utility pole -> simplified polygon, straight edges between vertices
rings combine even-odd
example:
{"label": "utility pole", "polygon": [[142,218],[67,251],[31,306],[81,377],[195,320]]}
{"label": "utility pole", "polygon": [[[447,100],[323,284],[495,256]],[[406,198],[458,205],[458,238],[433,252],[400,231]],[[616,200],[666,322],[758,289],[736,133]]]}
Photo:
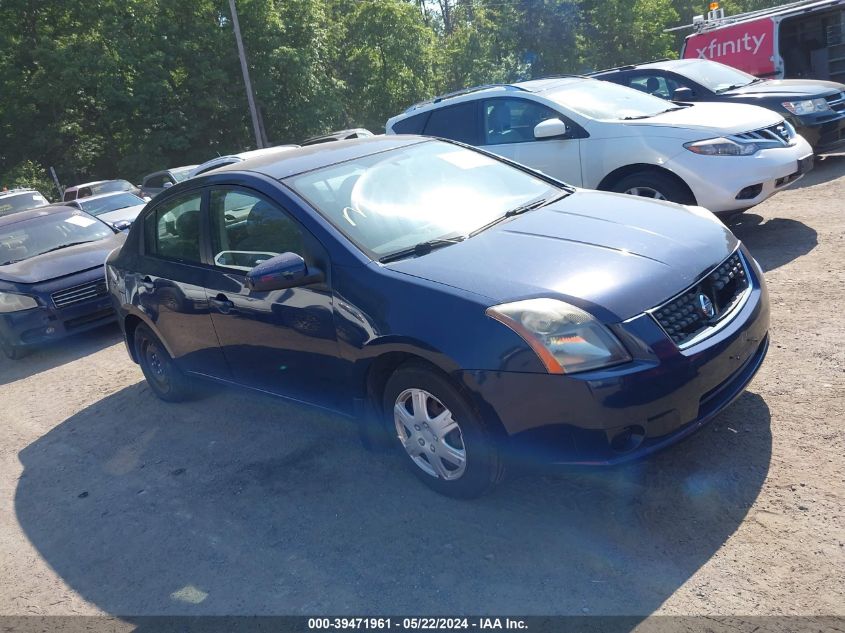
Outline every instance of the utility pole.
{"label": "utility pole", "polygon": [[255,135],[257,148],[262,149],[264,145],[259,119],[248,68],[245,52],[240,30],[238,16],[235,4],[235,0],[229,0],[234,32],[237,44],[240,61],[253,126]]}

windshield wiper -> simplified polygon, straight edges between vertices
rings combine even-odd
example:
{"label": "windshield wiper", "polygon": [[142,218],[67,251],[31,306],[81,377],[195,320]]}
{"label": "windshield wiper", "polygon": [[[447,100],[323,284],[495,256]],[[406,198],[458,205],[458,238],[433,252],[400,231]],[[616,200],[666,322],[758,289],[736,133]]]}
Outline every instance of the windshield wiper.
{"label": "windshield wiper", "polygon": [[418,243],[412,247],[406,248],[384,256],[377,260],[381,263],[387,263],[413,256],[422,256],[428,254],[436,249],[458,243],[467,238],[463,236],[448,238],[439,238]]}
{"label": "windshield wiper", "polygon": [[45,254],[66,248],[93,242],[98,240],[87,240],[85,241],[81,241],[60,245],[42,252],[38,254],[40,255]]}
{"label": "windshield wiper", "polygon": [[526,212],[532,210],[545,206],[570,195],[573,191],[564,190],[548,198],[543,197],[533,200],[509,210],[502,215],[485,225],[476,229],[469,234],[470,238],[507,219]]}

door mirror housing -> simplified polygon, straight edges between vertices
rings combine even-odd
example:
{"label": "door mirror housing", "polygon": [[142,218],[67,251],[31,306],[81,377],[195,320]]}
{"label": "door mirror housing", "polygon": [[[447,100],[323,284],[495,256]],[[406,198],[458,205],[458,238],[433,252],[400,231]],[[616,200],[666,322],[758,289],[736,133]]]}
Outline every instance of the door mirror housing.
{"label": "door mirror housing", "polygon": [[113,226],[115,230],[119,231],[123,231],[128,230],[131,226],[132,222],[128,220],[121,220],[114,222]]}
{"label": "door mirror housing", "polygon": [[559,118],[553,118],[542,121],[534,127],[534,135],[537,140],[560,138],[565,136],[568,134],[569,130],[565,123]]}
{"label": "door mirror housing", "polygon": [[303,258],[297,254],[290,252],[285,252],[262,262],[250,270],[246,276],[246,284],[251,291],[264,292],[301,286],[319,282],[324,280],[323,272],[313,267],[309,268]]}
{"label": "door mirror housing", "polygon": [[672,94],[672,101],[686,102],[693,101],[696,97],[695,91],[688,87],[682,86],[675,89]]}

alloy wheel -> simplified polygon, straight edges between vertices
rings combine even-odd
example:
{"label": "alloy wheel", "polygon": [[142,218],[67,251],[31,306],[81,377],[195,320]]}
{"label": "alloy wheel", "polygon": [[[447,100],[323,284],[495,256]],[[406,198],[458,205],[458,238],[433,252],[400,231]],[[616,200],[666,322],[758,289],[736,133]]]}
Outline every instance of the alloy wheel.
{"label": "alloy wheel", "polygon": [[668,199],[659,191],[651,187],[641,186],[632,187],[623,192],[626,194],[666,201]]}
{"label": "alloy wheel", "polygon": [[466,448],[460,425],[455,421],[451,412],[440,400],[426,390],[411,388],[400,393],[396,400],[394,408],[394,420],[398,438],[405,450],[416,466],[431,477],[452,481],[460,478],[466,470]]}

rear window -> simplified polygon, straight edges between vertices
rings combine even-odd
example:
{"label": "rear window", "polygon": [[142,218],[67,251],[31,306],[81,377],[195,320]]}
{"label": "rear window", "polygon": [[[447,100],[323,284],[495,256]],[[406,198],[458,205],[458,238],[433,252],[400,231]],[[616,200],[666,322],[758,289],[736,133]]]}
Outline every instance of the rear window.
{"label": "rear window", "polygon": [[457,141],[472,145],[479,145],[479,139],[477,119],[477,102],[471,101],[431,111],[424,133],[429,136],[435,136]]}
{"label": "rear window", "polygon": [[427,111],[426,113],[418,114],[399,121],[392,126],[392,130],[397,134],[422,134],[426,123],[428,119],[429,114]]}

